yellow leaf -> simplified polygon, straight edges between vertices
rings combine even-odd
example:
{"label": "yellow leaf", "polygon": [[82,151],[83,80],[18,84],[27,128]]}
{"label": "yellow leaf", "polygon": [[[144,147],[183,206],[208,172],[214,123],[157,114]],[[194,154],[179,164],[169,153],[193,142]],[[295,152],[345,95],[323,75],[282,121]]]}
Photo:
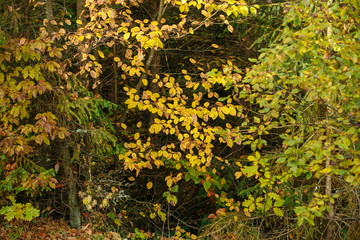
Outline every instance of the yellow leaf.
{"label": "yellow leaf", "polygon": [[180,134],[179,133],[178,138],[181,142],[183,140],[183,136],[184,135]]}
{"label": "yellow leaf", "polygon": [[180,169],[182,165],[179,163],[177,163],[175,167],[178,171]]}
{"label": "yellow leaf", "polygon": [[120,58],[119,57],[115,57],[114,60],[116,62],[120,62]]}
{"label": "yellow leaf", "polygon": [[76,19],[76,23],[80,25],[82,25],[82,22],[79,18],[77,21]]}
{"label": "yellow leaf", "polygon": [[246,6],[241,6],[240,9],[240,13],[245,16],[247,16],[249,11],[248,7]]}
{"label": "yellow leaf", "polygon": [[225,115],[221,112],[219,112],[218,115],[221,119],[225,120]]}
{"label": "yellow leaf", "polygon": [[136,126],[139,128],[142,126],[142,122],[138,122]]}
{"label": "yellow leaf", "polygon": [[215,48],[219,48],[220,47],[216,44],[212,44],[211,46]]}
{"label": "yellow leaf", "polygon": [[236,114],[236,109],[233,107],[229,107],[229,111],[230,115],[235,116]]}
{"label": "yellow leaf", "polygon": [[127,178],[131,181],[135,181],[135,179],[136,178],[132,177]]}
{"label": "yellow leaf", "polygon": [[199,83],[196,83],[193,88],[195,90],[199,87]]}
{"label": "yellow leaf", "polygon": [[255,15],[256,15],[257,11],[257,9],[253,7],[250,7],[250,12]]}
{"label": "yellow leaf", "polygon": [[331,172],[332,171],[331,168],[325,168],[321,170],[320,173],[325,174],[327,174]]}
{"label": "yellow leaf", "polygon": [[173,180],[171,178],[166,181],[168,187],[171,187],[173,184]]}
{"label": "yellow leaf", "polygon": [[145,43],[146,42],[149,40],[148,37],[144,36],[140,39],[140,41]]}
{"label": "yellow leaf", "polygon": [[136,69],[135,68],[131,68],[129,72],[129,75],[132,76],[136,73]]}
{"label": "yellow leaf", "polygon": [[170,96],[172,97],[176,95],[176,91],[175,88],[171,88],[169,92]]}
{"label": "yellow leaf", "polygon": [[223,106],[221,109],[222,112],[227,115],[229,114],[229,108],[227,106]]}
{"label": "yellow leaf", "polygon": [[101,58],[104,58],[104,53],[102,51],[98,50],[98,53]]}
{"label": "yellow leaf", "polygon": [[124,129],[127,129],[127,126],[123,123],[121,123],[121,127]]}
{"label": "yellow leaf", "polygon": [[192,58],[190,58],[189,61],[194,64],[197,63],[195,62],[197,61]]}
{"label": "yellow leaf", "polygon": [[27,78],[29,73],[27,68],[26,68],[22,70],[24,80],[25,79]]}
{"label": "yellow leaf", "polygon": [[58,134],[58,136],[60,139],[64,139],[65,137],[65,136],[64,132],[60,131]]}
{"label": "yellow leaf", "polygon": [[148,182],[146,186],[147,186],[147,189],[151,189],[153,187],[153,183],[152,182]]}
{"label": "yellow leaf", "polygon": [[185,75],[184,78],[187,80],[191,80],[191,77],[189,75]]}
{"label": "yellow leaf", "polygon": [[134,138],[135,140],[139,139],[140,135],[138,132],[134,134]]}
{"label": "yellow leaf", "polygon": [[163,48],[163,44],[161,40],[158,38],[156,39],[158,44],[157,45],[159,48]]}
{"label": "yellow leaf", "polygon": [[242,172],[240,171],[235,173],[235,178],[237,179],[241,177],[242,176]]}
{"label": "yellow leaf", "polygon": [[129,39],[130,35],[129,31],[128,33],[125,33],[124,36],[123,36],[125,40]]}
{"label": "yellow leaf", "polygon": [[148,83],[147,79],[142,79],[142,82],[145,87],[146,85],[147,87]]}

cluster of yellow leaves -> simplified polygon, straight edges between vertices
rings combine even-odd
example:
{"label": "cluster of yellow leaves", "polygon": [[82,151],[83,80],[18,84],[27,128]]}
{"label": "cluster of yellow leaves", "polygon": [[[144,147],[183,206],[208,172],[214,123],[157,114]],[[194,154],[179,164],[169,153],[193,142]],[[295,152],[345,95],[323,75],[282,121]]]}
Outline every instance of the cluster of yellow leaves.
{"label": "cluster of yellow leaves", "polygon": [[[90,74],[95,80],[102,72],[102,67],[97,58],[105,58],[104,52],[93,52],[97,47],[105,42],[102,40],[106,37],[105,43],[108,47],[112,47],[115,43],[119,43],[127,48],[124,60],[114,55],[114,59],[125,73],[120,76],[125,80],[129,77],[140,77],[145,73],[144,64],[147,49],[156,49],[164,47],[164,41],[170,38],[176,38],[189,33],[194,33],[193,27],[185,27],[186,22],[189,22],[187,13],[192,6],[206,18],[203,23],[199,22],[199,26],[203,25],[208,26],[210,18],[216,16],[218,12],[224,12],[228,16],[234,15],[235,17],[239,15],[247,16],[249,12],[256,15],[256,10],[259,6],[255,5],[249,7],[244,0],[237,1],[233,0],[229,1],[221,0],[222,1],[206,0],[189,1],[183,0],[180,1],[170,0],[165,1],[164,4],[179,8],[179,22],[176,24],[166,24],[167,19],[163,18],[159,21],[146,19],[133,19],[131,7],[139,7],[143,1],[133,1],[129,2],[104,0],[105,1],[87,1],[87,6],[89,10],[90,21],[85,24],[80,20],[76,21],[81,26],[76,33],[68,35],[69,42],[78,46],[80,57],[83,64],[80,68],[80,74]],[[232,27],[224,15],[220,15],[221,21],[228,25],[229,31],[233,31]],[[147,86],[147,80],[144,78],[144,85]],[[116,8],[111,5],[116,4]],[[193,20],[193,24],[198,25]],[[195,89],[200,85],[195,85]],[[172,90],[171,94],[174,94],[174,90]]]}
{"label": "cluster of yellow leaves", "polygon": [[[213,155],[214,143],[231,148],[253,138],[254,132],[242,131],[240,126],[235,127],[226,121],[239,117],[244,122],[248,121],[242,105],[234,96],[220,96],[217,89],[221,88],[227,90],[241,81],[241,72],[229,62],[223,66],[222,72],[215,70],[207,73],[200,67],[196,68],[201,71],[200,76],[189,73],[184,69],[178,78],[166,74],[151,74],[146,62],[152,51],[164,48],[167,39],[176,39],[185,35],[192,34],[201,26],[209,26],[212,21],[220,21],[226,25],[229,31],[233,33],[233,29],[228,19],[241,15],[246,17],[249,13],[256,14],[257,5],[249,6],[242,0],[222,0],[218,1],[210,0],[165,0],[164,4],[178,9],[178,18],[173,18],[171,24],[167,24],[168,19],[163,18],[159,21],[144,19],[134,19],[131,7],[139,7],[143,1],[116,1],[117,8],[111,8],[111,1],[91,1],[86,2],[90,13],[90,21],[71,38],[73,42],[78,43],[83,62],[82,74],[88,72],[95,79],[101,71],[101,67],[96,58],[107,58],[101,50],[91,54],[99,44],[105,44],[111,48],[115,43],[122,45],[124,55],[118,56],[114,53],[113,58],[122,72],[121,77],[126,83],[123,88],[128,97],[124,102],[132,115],[136,111],[147,112],[156,116],[147,130],[142,124],[137,124],[137,131],[131,132],[129,128],[126,133],[132,135],[124,145],[127,151],[119,155],[119,159],[124,162],[125,169],[134,170],[138,174],[143,168],[152,169],[154,165],[159,168],[169,162],[177,170],[184,168],[193,168],[200,173],[206,174],[218,156]],[[166,135],[171,141],[157,149],[153,148],[152,139],[153,135]],[[177,179],[169,175],[165,180],[169,187],[176,183]],[[188,14],[191,9],[199,13],[194,21],[194,14]],[[155,92],[151,91],[148,85],[155,86],[159,90]],[[189,58],[190,63],[194,65],[198,63],[194,58]],[[154,186],[150,181],[146,187],[150,189]],[[124,130],[128,127],[123,123],[119,123]],[[216,43],[211,47],[220,48]],[[134,84],[132,80],[137,80],[139,84]]]}

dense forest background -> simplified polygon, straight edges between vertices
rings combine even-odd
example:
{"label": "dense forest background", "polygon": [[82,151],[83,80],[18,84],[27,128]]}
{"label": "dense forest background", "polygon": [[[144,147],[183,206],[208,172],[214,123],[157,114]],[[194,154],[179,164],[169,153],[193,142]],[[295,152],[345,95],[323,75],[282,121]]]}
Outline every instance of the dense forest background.
{"label": "dense forest background", "polygon": [[360,145],[359,141],[360,113],[360,0],[306,0],[302,1],[224,0],[0,0],[0,238],[5,239],[318,239],[360,239]]}

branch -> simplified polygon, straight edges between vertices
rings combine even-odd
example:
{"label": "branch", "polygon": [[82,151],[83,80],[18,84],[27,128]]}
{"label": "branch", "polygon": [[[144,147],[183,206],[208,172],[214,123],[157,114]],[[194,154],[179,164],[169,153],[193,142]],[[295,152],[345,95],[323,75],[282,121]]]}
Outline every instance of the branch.
{"label": "branch", "polygon": [[[151,64],[155,55],[155,53],[158,51],[155,47],[150,50],[149,56],[145,64],[145,71],[141,74],[140,79],[137,84],[135,88],[137,92],[140,90],[143,85],[142,80],[147,78],[149,69],[150,69]],[[164,2],[164,0],[160,0],[158,12],[157,21],[159,24],[159,29],[160,27],[160,23],[163,16]],[[120,121],[123,124],[126,119],[127,115],[129,111],[129,107],[128,109],[127,107]]]}
{"label": "branch", "polygon": [[[228,1],[225,2],[210,16],[203,21],[194,29],[193,28],[193,32],[194,32],[204,25],[208,20],[217,14],[226,3],[228,3]],[[189,31],[188,33],[181,35],[179,37],[173,38],[176,39],[180,39],[190,34]]]}

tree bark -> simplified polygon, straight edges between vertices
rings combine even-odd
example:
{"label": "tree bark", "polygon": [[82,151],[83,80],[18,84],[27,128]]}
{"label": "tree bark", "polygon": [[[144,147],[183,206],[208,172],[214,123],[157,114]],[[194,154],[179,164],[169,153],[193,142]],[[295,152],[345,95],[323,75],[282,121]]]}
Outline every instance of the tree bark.
{"label": "tree bark", "polygon": [[29,1],[25,1],[25,17],[24,15],[25,19],[25,37],[28,39],[30,39],[30,30],[31,26],[30,21],[30,13],[31,3]]}
{"label": "tree bark", "polygon": [[46,14],[47,18],[50,22],[51,19],[52,21],[54,17],[53,16],[53,0],[46,0]]}
{"label": "tree bark", "polygon": [[[113,65],[114,77],[114,103],[117,104],[118,104],[118,72],[117,63],[114,59],[113,61]],[[117,51],[116,44],[114,44],[113,49],[114,58],[115,58]]]}
{"label": "tree bark", "polygon": [[[154,53],[154,57],[151,68],[151,74],[154,75],[159,73],[160,71],[160,65],[161,61],[160,57],[160,53],[161,52],[157,51]],[[149,81],[149,87],[151,92],[154,93],[159,93],[159,87],[157,82],[155,83],[154,83],[151,81]],[[149,116],[148,123],[148,129],[154,123],[155,119],[158,115],[157,113],[151,113],[150,111]],[[152,143],[154,144],[158,143],[158,135],[156,134],[152,134],[151,137]]]}
{"label": "tree bark", "polygon": [[77,19],[81,19],[79,20],[84,21],[84,15],[82,15],[83,11],[85,10],[85,6],[86,0],[76,0],[76,7],[77,15]]}
{"label": "tree bark", "polygon": [[81,226],[81,221],[80,206],[78,201],[77,180],[75,175],[73,171],[70,151],[69,146],[64,146],[63,153],[63,157],[62,162],[66,178],[68,179],[68,202],[69,212],[70,224],[72,228],[79,229]]}
{"label": "tree bark", "polygon": [[[54,20],[53,9],[53,0],[46,0],[46,18],[50,21]],[[50,34],[55,31],[54,27],[51,23],[47,23],[46,28],[48,33]]]}
{"label": "tree bark", "polygon": [[[334,204],[329,201],[328,203],[329,213],[329,221],[328,223],[326,235],[326,239],[329,240],[333,239],[334,225],[333,219],[335,218]],[[329,172],[326,177],[326,188],[325,192],[328,197],[332,197],[332,176]],[[328,126],[326,131],[328,144],[331,145],[332,143],[331,135],[331,131]],[[326,168],[330,168],[331,166],[331,162],[330,157],[327,157],[326,162]],[[332,35],[332,28],[328,26],[327,32],[327,36],[330,38]],[[329,0],[327,5],[331,5],[333,2],[333,0]],[[326,117],[328,117],[328,111],[326,108],[325,114],[326,112]]]}

